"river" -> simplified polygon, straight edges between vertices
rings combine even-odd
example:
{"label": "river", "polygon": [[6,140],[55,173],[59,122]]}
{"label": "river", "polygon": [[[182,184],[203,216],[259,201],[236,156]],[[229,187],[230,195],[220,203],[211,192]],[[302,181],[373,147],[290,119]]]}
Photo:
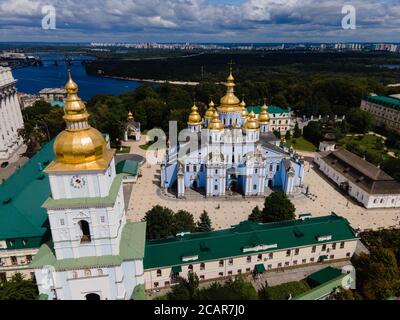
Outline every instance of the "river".
{"label": "river", "polygon": [[[58,54],[42,54],[37,55],[45,61],[42,67],[24,67],[13,69],[14,78],[18,80],[17,85],[18,91],[23,93],[34,94],[38,93],[41,89],[46,88],[63,87],[67,79],[67,66],[65,62],[58,62],[58,66],[54,64],[55,59],[63,59],[66,55]],[[86,101],[96,94],[117,94],[133,90],[139,86],[140,82],[136,81],[99,77],[87,74],[85,68],[80,61],[75,61],[70,68],[74,80],[79,86],[79,96]],[[84,59],[88,60],[93,58],[87,56],[74,54],[67,56],[73,59]],[[53,61],[46,61],[52,59]]]}

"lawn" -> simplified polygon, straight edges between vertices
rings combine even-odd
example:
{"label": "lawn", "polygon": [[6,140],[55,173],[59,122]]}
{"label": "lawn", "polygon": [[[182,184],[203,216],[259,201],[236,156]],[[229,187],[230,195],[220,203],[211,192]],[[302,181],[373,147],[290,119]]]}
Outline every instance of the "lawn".
{"label": "lawn", "polygon": [[275,286],[270,287],[266,287],[260,294],[264,299],[269,300],[287,300],[290,296],[294,297],[299,295],[310,290],[311,288],[304,279],[300,281],[296,281],[290,282]]}
{"label": "lawn", "polygon": [[387,148],[385,147],[384,140],[380,137],[374,136],[376,135],[366,134],[367,135],[356,136],[354,135],[345,137],[337,143],[350,151],[353,152],[362,157],[365,156],[367,160],[375,164],[379,164],[386,160],[390,157],[387,153]]}
{"label": "lawn", "polygon": [[121,147],[117,149],[117,154],[126,154],[130,153],[130,149],[132,149],[128,146],[121,146]]}
{"label": "lawn", "polygon": [[292,138],[286,141],[286,142],[287,147],[294,146],[292,147],[296,150],[312,152],[316,151],[316,147],[314,144],[307,140],[303,137],[298,137],[300,138]]}
{"label": "lawn", "polygon": [[145,143],[147,144],[140,145],[139,148],[143,150],[148,150],[148,148],[152,145],[149,143]]}

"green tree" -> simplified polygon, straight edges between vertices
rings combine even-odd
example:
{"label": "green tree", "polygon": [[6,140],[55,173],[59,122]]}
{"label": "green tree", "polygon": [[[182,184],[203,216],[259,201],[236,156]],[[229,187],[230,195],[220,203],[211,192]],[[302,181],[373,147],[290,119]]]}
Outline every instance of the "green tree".
{"label": "green tree", "polygon": [[285,135],[285,139],[288,140],[290,140],[292,136],[291,135],[290,130],[288,130]]}
{"label": "green tree", "polygon": [[196,227],[193,216],[192,214],[184,210],[179,210],[174,216],[174,221],[175,233],[179,231],[187,230],[192,232],[195,231]]}
{"label": "green tree", "polygon": [[175,234],[174,213],[173,211],[165,207],[157,205],[150,210],[146,213],[144,219],[147,223],[146,236],[148,240],[165,238],[171,236]]}
{"label": "green tree", "polygon": [[258,294],[253,285],[242,276],[239,276],[234,279],[230,279],[223,284],[218,283],[214,283],[207,288],[199,290],[198,294],[199,300],[258,300]]}
{"label": "green tree", "polygon": [[397,293],[400,287],[400,279],[399,270],[395,255],[391,249],[380,247],[371,247],[369,255],[365,254],[361,254],[360,258],[355,261],[355,265],[357,273],[357,288],[364,298],[371,300],[384,299],[389,297]]}
{"label": "green tree", "polygon": [[171,291],[167,294],[167,299],[170,300],[192,300],[196,299],[198,294],[199,280],[197,275],[193,272],[188,272],[188,276],[187,279],[181,277],[178,279],[179,283],[177,285],[173,286]]}
{"label": "green tree", "polygon": [[307,126],[303,128],[303,134],[304,138],[310,141],[315,145],[319,145],[319,143],[322,137],[322,130],[321,123],[316,121],[310,121]]}
{"label": "green tree", "polygon": [[201,214],[198,222],[197,223],[197,231],[200,232],[208,232],[213,230],[211,220],[207,212],[204,210],[202,214]]}
{"label": "green tree", "polygon": [[383,162],[382,167],[383,170],[398,181],[400,181],[400,159],[390,158]]}
{"label": "green tree", "polygon": [[300,129],[298,123],[296,122],[294,129],[293,137],[296,138],[297,138],[301,137],[301,133],[302,134]]}
{"label": "green tree", "polygon": [[264,207],[262,212],[263,222],[274,222],[288,220],[293,220],[295,217],[295,207],[291,201],[288,198],[286,194],[280,191],[275,191],[268,196],[265,200]]}
{"label": "green tree", "polygon": [[371,114],[358,108],[354,108],[350,110],[346,116],[346,120],[350,125],[350,129],[352,132],[359,133],[365,133],[371,131],[373,128],[373,119],[371,115]]}
{"label": "green tree", "polygon": [[248,218],[248,220],[256,222],[262,222],[263,220],[262,210],[258,207],[260,206],[256,206],[252,211]]}
{"label": "green tree", "polygon": [[0,283],[0,300],[33,300],[37,299],[38,295],[37,287],[35,283],[31,280],[26,280],[21,273],[17,273],[12,277],[10,281],[7,281]]}

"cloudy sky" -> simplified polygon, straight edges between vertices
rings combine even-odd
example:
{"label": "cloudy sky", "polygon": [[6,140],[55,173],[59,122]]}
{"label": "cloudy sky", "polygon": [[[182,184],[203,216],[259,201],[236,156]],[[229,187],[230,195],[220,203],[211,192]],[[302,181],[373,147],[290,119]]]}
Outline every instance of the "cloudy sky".
{"label": "cloudy sky", "polygon": [[[133,42],[152,41],[166,42],[177,41],[206,42],[294,42],[377,41],[400,42],[400,0],[182,0],[0,0],[0,41],[66,41],[77,42],[104,41],[108,42],[115,41]],[[352,5],[356,10],[356,30],[343,30],[341,21],[343,17],[342,10],[343,5]],[[46,4],[54,6],[56,15],[56,30],[46,30],[42,29],[43,8]]]}

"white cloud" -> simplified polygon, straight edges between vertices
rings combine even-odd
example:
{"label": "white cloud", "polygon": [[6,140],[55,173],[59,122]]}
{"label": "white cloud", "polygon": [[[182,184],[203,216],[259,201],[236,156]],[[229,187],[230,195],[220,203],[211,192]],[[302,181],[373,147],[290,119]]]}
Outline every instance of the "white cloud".
{"label": "white cloud", "polygon": [[[0,0],[0,40],[39,38],[51,38],[52,34],[41,30],[41,6],[52,4],[56,8],[58,29],[53,32],[54,37],[65,38],[69,34],[76,39],[91,41],[105,38],[135,40],[165,40],[170,36],[170,40],[215,41],[269,41],[274,39],[307,40],[330,37],[348,37],[340,28],[342,16],[341,9],[344,4],[349,4],[347,0],[246,0],[240,4],[231,5],[210,3],[206,0]],[[381,40],[383,36],[373,39],[379,32],[394,40],[398,38],[393,31],[400,28],[400,4],[398,0],[365,0],[352,0],[350,4],[356,7],[358,29],[351,33],[351,37],[362,40]]]}

